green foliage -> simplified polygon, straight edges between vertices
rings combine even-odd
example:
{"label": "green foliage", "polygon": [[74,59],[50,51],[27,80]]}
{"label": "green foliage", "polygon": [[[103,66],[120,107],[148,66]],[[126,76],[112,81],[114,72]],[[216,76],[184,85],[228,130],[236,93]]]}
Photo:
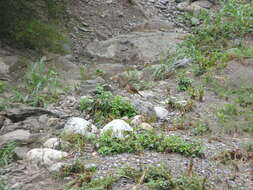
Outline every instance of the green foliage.
{"label": "green foliage", "polygon": [[15,156],[13,150],[14,152],[15,147],[15,143],[9,143],[7,144],[6,144],[0,148],[0,167],[6,166],[7,165],[12,161],[14,160]]}
{"label": "green foliage", "polygon": [[63,134],[62,137],[62,139],[68,142],[69,142],[69,147],[60,147],[63,149],[69,149],[73,150],[73,149],[79,152],[84,152],[86,144],[87,143],[89,139],[88,139],[84,136],[80,134]]}
{"label": "green foliage", "polygon": [[200,122],[195,123],[195,125],[192,131],[193,135],[205,135],[211,132],[210,128],[208,127],[207,123],[202,122],[198,121]]}
{"label": "green foliage", "polygon": [[171,96],[171,98],[170,96],[167,100],[167,104],[169,109],[178,110],[184,113],[187,112],[191,111],[193,109],[194,103],[192,100],[182,101],[177,100],[176,98]]}
{"label": "green foliage", "polygon": [[125,167],[120,169],[116,171],[114,175],[110,175],[107,177],[93,178],[93,172],[81,172],[80,174],[76,174],[73,182],[68,185],[67,189],[71,189],[74,185],[78,186],[77,190],[97,190],[112,189],[113,185],[119,180],[123,178],[132,179],[137,185],[142,177],[144,179],[140,185],[145,188],[157,190],[166,190],[170,189],[177,190],[198,190],[203,189],[203,190],[207,187],[206,180],[201,177],[196,175],[190,176],[185,175],[181,175],[177,177],[173,177],[169,168],[167,168],[163,163],[159,166],[154,166],[150,165],[137,169],[129,167]]}
{"label": "green foliage", "polygon": [[1,26],[0,31],[0,38],[5,41],[9,42],[13,45],[24,48],[34,49],[41,52],[44,48],[54,52],[63,52],[62,44],[65,40],[65,38],[61,31],[58,29],[57,25],[52,23],[51,20],[56,18],[59,14],[65,12],[64,7],[64,1],[59,2],[46,0],[7,0],[9,1],[0,0],[0,7],[1,10],[0,15],[1,18],[0,23]]}
{"label": "green foliage", "polygon": [[34,49],[39,51],[45,49],[46,49],[53,52],[64,52],[62,45],[65,41],[65,37],[60,33],[56,26],[43,23],[37,20],[31,20],[30,22],[26,23],[19,23],[22,27],[22,29],[15,33],[15,39],[18,45],[19,45],[25,48]]}
{"label": "green foliage", "polygon": [[185,175],[181,175],[178,177],[173,177],[169,168],[162,164],[161,166],[149,166],[146,168],[137,169],[129,167],[122,168],[119,172],[120,176],[126,178],[133,179],[137,184],[139,180],[144,174],[143,185],[144,187],[148,187],[148,189],[157,190],[166,190],[170,189],[177,190],[195,190],[206,189],[204,188],[208,185],[205,184],[205,179],[195,175],[191,177]]}
{"label": "green foliage", "polygon": [[59,173],[58,176],[62,178],[65,177],[74,175],[80,173],[84,173],[86,171],[85,168],[84,164],[83,164],[79,161],[78,160],[73,163],[74,164],[67,165],[61,168]]}
{"label": "green foliage", "polygon": [[111,189],[112,185],[118,180],[116,177],[110,176],[109,177],[99,178],[94,179],[90,181],[82,183],[80,188],[77,189],[79,190],[100,190]]}
{"label": "green foliage", "polygon": [[126,101],[121,98],[123,97],[117,96],[113,96],[111,92],[107,91],[104,91],[103,87],[99,86],[97,88],[97,92],[94,98],[84,98],[80,100],[80,105],[79,107],[81,111],[87,111],[94,116],[95,116],[95,121],[99,123],[102,123],[108,121],[112,119],[119,118],[126,116],[130,117],[134,116],[138,113],[137,112],[133,105]]}
{"label": "green foliage", "polygon": [[187,91],[191,86],[192,88],[192,81],[193,83],[192,79],[188,78],[185,74],[184,72],[180,72],[179,74],[178,72],[177,79],[177,85],[178,83],[177,90],[180,91]]}
{"label": "green foliage", "polygon": [[[216,64],[222,60],[227,56],[224,51],[233,47],[236,47],[236,45],[230,45],[230,41],[234,40],[235,38],[242,37],[247,34],[252,33],[253,23],[252,18],[253,8],[252,10],[253,2],[245,3],[240,2],[242,1],[233,0],[229,0],[224,3],[223,8],[219,12],[214,14],[207,17],[203,20],[203,24],[194,31],[194,35],[190,37],[181,45],[183,53],[188,57],[190,57],[198,64],[199,68],[199,74],[205,72],[207,68]],[[240,45],[237,47],[240,48]]]}
{"label": "green foliage", "polygon": [[218,120],[221,125],[224,132],[229,133],[236,133],[247,132],[247,133],[252,135],[253,133],[253,121],[251,116],[253,113],[252,109],[248,109],[242,108],[238,105],[236,104],[227,104],[221,109],[216,112],[216,115]]}
{"label": "green foliage", "polygon": [[47,70],[45,66],[45,62],[43,58],[42,57],[39,61],[32,65],[31,65],[26,74],[25,79],[27,89],[27,93],[29,94],[25,102],[30,104],[34,106],[43,106],[47,103],[49,103],[55,101],[58,97],[56,89],[59,86],[56,72],[52,70]]}
{"label": "green foliage", "polygon": [[6,88],[6,86],[4,82],[0,81],[0,94],[4,92]]}
{"label": "green foliage", "polygon": [[129,133],[127,137],[124,139],[113,138],[111,132],[109,131],[104,133],[96,140],[96,144],[99,146],[98,151],[100,154],[104,155],[117,154],[126,152],[130,153],[141,152],[145,150],[155,150],[159,152],[173,152],[182,154],[186,156],[202,156],[202,148],[203,148],[200,144],[196,143],[191,143],[186,141],[180,137],[176,136],[169,136],[157,135],[153,132],[150,131],[134,132]]}

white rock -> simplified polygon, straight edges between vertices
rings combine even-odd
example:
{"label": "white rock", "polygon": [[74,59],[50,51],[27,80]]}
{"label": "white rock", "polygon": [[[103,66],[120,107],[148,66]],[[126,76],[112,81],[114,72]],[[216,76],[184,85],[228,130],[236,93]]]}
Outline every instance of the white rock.
{"label": "white rock", "polygon": [[46,148],[37,148],[30,150],[26,155],[26,157],[28,161],[34,164],[44,165],[48,166],[62,159],[68,155],[66,152],[64,152],[52,149]]}
{"label": "white rock", "polygon": [[140,128],[148,131],[152,131],[153,129],[153,128],[150,124],[143,122],[145,123],[141,123],[139,126]]}
{"label": "white rock", "polygon": [[58,149],[60,145],[60,143],[61,143],[59,138],[51,138],[47,140],[43,145],[45,148]]}
{"label": "white rock", "polygon": [[110,130],[112,131],[112,136],[118,138],[124,138],[124,132],[127,131],[133,131],[133,128],[128,124],[124,121],[119,119],[116,119],[112,121],[104,126],[101,132],[101,133],[105,133],[103,132]]}
{"label": "white rock", "polygon": [[24,142],[29,141],[29,140],[31,136],[30,132],[29,131],[20,129],[21,130],[16,130],[8,133],[1,136],[0,137],[0,145],[14,141],[19,141]]}
{"label": "white rock", "polygon": [[169,113],[166,109],[162,107],[157,106],[153,108],[155,109],[154,110],[158,119],[163,120],[167,119],[167,118],[169,114]]}
{"label": "white rock", "polygon": [[76,117],[71,117],[66,123],[64,128],[63,133],[68,134],[80,134],[86,136],[90,136],[94,135],[98,131],[96,127],[88,121],[82,118]]}
{"label": "white rock", "polygon": [[62,162],[58,162],[56,163],[55,163],[48,167],[48,170],[51,172],[59,172],[63,167],[67,166],[71,165],[70,164]]}
{"label": "white rock", "polygon": [[143,115],[136,115],[136,117],[135,115],[130,123],[131,125],[136,126],[140,125],[143,121],[144,123],[144,119],[145,119]]}
{"label": "white rock", "polygon": [[201,1],[196,1],[191,4],[191,5],[195,6],[195,5],[199,6],[203,8],[210,9],[213,5],[210,1],[204,0],[199,0]]}

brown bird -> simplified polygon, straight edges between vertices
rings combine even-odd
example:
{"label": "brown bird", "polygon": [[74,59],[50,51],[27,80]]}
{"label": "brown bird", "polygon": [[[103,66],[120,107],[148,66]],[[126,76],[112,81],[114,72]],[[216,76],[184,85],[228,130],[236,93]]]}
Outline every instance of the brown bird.
{"label": "brown bird", "polygon": [[141,94],[140,93],[137,89],[130,84],[127,84],[126,87],[127,91],[132,94],[137,94],[141,96],[142,97],[144,96]]}

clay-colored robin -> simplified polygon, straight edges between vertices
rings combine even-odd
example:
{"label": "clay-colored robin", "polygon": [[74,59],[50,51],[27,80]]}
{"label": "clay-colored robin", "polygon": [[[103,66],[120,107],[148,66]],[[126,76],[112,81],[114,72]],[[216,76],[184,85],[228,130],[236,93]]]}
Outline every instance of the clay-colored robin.
{"label": "clay-colored robin", "polygon": [[130,84],[127,84],[126,87],[127,91],[132,94],[137,94],[141,96],[142,97],[144,96],[141,94],[140,93],[137,89]]}

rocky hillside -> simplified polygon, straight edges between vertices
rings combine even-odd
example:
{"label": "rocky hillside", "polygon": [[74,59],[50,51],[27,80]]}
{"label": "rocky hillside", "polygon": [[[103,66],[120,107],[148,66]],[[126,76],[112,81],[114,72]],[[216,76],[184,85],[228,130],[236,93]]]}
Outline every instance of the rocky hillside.
{"label": "rocky hillside", "polygon": [[[253,186],[253,22],[253,2],[234,0],[222,1],[146,0],[92,0],[58,1],[52,4],[45,0],[32,4],[32,10],[38,11],[35,17],[25,17],[24,27],[13,27],[2,19],[0,23],[9,30],[0,30],[0,139],[0,190],[63,190],[68,189],[75,190],[166,190],[170,189],[181,190],[222,190],[233,189],[250,190]],[[2,18],[10,19],[2,12]],[[17,26],[22,26],[17,18]],[[31,8],[30,2],[24,4]]]}

